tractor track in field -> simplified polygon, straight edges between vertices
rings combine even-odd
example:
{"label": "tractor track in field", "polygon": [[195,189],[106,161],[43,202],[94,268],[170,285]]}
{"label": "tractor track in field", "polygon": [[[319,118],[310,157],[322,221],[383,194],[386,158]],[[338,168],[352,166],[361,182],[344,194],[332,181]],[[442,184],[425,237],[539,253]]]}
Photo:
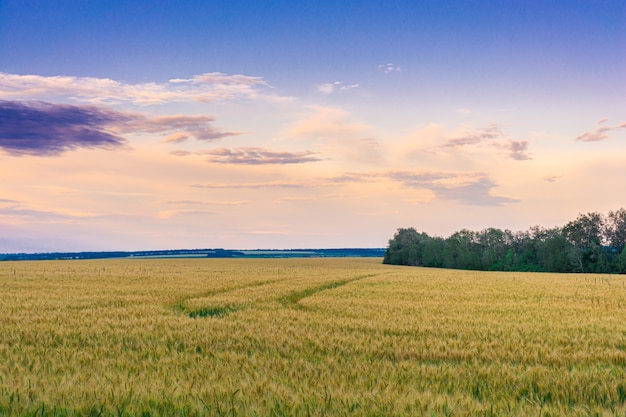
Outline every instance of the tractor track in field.
{"label": "tractor track in field", "polygon": [[285,307],[290,308],[302,309],[306,308],[299,302],[303,299],[307,298],[320,292],[334,289],[345,285],[349,283],[381,275],[382,274],[368,274],[349,279],[335,281],[322,285],[305,289],[306,290],[295,291],[277,299],[278,302]]}
{"label": "tractor track in field", "polygon": [[195,299],[212,297],[214,296],[248,288],[253,288],[276,283],[286,280],[290,278],[282,278],[280,279],[260,281],[241,285],[235,285],[230,287],[208,291],[198,294],[185,296],[178,299],[171,307],[174,311],[188,315],[190,318],[209,317],[221,317],[236,311],[242,310],[245,306],[245,304],[221,306],[215,306],[196,309],[192,309],[187,307],[188,302]]}
{"label": "tractor track in field", "polygon": [[[235,291],[250,288],[255,288],[288,280],[291,278],[281,278],[276,280],[256,282],[244,285],[238,285],[217,290],[208,291],[200,294],[192,295],[181,298],[171,306],[176,311],[187,315],[191,318],[203,318],[208,317],[219,318],[244,309],[251,306],[245,303],[214,304],[198,308],[189,308],[188,304],[191,300],[210,297]],[[353,282],[381,275],[382,274],[367,274],[358,276],[353,278],[338,280],[324,284],[292,292],[276,299],[282,307],[303,310],[307,308],[300,303],[300,301],[321,292],[338,288]]]}

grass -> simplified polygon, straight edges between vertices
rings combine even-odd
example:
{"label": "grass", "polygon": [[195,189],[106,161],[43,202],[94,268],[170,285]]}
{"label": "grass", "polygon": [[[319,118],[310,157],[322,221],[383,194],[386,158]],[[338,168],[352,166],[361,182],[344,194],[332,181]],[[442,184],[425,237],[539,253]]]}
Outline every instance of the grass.
{"label": "grass", "polygon": [[501,416],[626,416],[626,276],[480,272],[386,266],[376,259],[164,259],[134,260],[0,262],[0,415],[19,416],[388,416]]}

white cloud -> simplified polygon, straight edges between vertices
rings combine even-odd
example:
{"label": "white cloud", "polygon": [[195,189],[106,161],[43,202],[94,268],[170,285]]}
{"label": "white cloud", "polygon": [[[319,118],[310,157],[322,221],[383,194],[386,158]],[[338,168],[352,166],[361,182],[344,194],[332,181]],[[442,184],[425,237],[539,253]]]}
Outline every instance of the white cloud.
{"label": "white cloud", "polygon": [[346,85],[340,86],[340,90],[342,91],[346,91],[359,87],[359,84],[353,84],[349,85]]}
{"label": "white cloud", "polygon": [[317,91],[323,94],[332,94],[335,89],[335,85],[338,83],[325,83],[318,86],[317,87]]}
{"label": "white cloud", "polygon": [[317,86],[317,92],[328,95],[333,93],[337,91],[348,91],[353,89],[359,87],[359,84],[355,83],[356,84],[345,85],[341,82],[337,81],[332,83],[327,83],[321,84]]}
{"label": "white cloud", "polygon": [[390,74],[396,72],[401,72],[401,67],[397,66],[392,63],[389,63],[385,64],[379,64],[378,69],[386,74]]}
{"label": "white cloud", "polygon": [[75,101],[102,104],[130,103],[140,105],[151,105],[172,102],[195,101],[206,102],[216,100],[256,98],[259,94],[258,87],[271,87],[262,77],[241,75],[241,74],[230,75],[217,72],[196,75],[188,79],[176,78],[164,83],[144,83],[136,84],[126,83],[106,78],[63,76],[19,75],[0,72],[0,99],[18,99],[23,100],[28,98],[47,99],[66,97]]}

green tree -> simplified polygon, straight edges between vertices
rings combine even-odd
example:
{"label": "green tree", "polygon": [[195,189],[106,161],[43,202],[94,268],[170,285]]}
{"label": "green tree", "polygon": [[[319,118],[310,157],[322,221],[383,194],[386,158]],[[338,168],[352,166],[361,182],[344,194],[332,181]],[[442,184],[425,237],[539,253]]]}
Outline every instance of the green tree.
{"label": "green tree", "polygon": [[497,270],[502,268],[502,262],[509,248],[508,243],[505,238],[505,232],[499,229],[493,228],[490,228],[480,231],[477,237],[480,253],[480,257],[482,268],[480,269],[489,270]]}
{"label": "green tree", "polygon": [[626,273],[626,246],[622,251],[615,259],[613,267],[613,272],[619,273],[622,274]]}
{"label": "green tree", "polygon": [[456,232],[448,238],[446,240],[446,245],[448,249],[447,263],[450,268],[461,269],[471,269],[480,270],[482,265],[481,265],[478,242],[478,233],[463,228],[461,231]]}
{"label": "green tree", "polygon": [[626,209],[623,208],[616,211],[609,212],[605,224],[605,232],[607,243],[610,247],[616,250],[619,255],[626,245]]}
{"label": "green tree", "polygon": [[423,264],[422,255],[425,247],[430,237],[424,233],[419,233],[413,228],[399,228],[392,239],[389,241],[389,245],[384,256],[383,263],[388,264],[402,265],[419,266]]}
{"label": "green tree", "polygon": [[427,242],[425,246],[422,254],[423,266],[432,267],[436,267],[441,268],[446,266],[446,257],[447,249],[446,244],[444,239],[440,237],[431,237]]}
{"label": "green tree", "polygon": [[547,229],[539,226],[532,227],[528,231],[515,233],[494,228],[489,228],[476,232],[465,229],[456,232],[447,238],[431,237],[412,228],[400,228],[389,242],[383,263],[394,264],[481,270],[538,271],[569,272],[626,273],[626,209],[621,209],[604,216],[599,213],[581,214],[561,228],[557,227]]}
{"label": "green tree", "polygon": [[572,261],[576,270],[580,272],[596,272],[609,262],[602,258],[605,256],[601,249],[605,239],[604,231],[606,230],[604,217],[599,213],[589,213],[587,214],[580,214],[577,219],[568,223],[563,229],[564,235],[569,243],[573,245],[575,249],[572,253]]}

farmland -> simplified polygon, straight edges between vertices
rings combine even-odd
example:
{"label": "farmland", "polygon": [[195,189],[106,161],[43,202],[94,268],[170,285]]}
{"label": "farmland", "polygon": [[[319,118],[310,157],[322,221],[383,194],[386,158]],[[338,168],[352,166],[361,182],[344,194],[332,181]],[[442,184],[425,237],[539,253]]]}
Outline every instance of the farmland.
{"label": "farmland", "polygon": [[382,265],[379,259],[161,259],[0,262],[0,415],[185,416],[283,415],[287,416],[462,415],[626,415],[626,276],[464,271]]}

